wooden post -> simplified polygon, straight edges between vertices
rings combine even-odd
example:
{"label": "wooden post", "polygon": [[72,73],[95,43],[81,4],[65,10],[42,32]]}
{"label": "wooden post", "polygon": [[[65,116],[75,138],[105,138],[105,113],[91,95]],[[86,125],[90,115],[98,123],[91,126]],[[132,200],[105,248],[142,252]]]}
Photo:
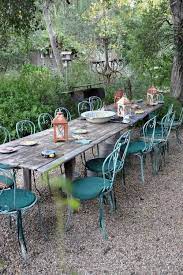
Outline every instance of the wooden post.
{"label": "wooden post", "polygon": [[23,168],[23,172],[24,184],[24,188],[30,190],[32,189],[32,179],[31,170],[26,168]]}

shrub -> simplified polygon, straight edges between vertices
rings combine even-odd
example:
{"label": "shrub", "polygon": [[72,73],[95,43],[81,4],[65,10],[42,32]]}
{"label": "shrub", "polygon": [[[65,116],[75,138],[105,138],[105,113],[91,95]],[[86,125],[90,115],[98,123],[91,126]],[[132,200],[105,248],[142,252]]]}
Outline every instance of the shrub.
{"label": "shrub", "polygon": [[53,115],[55,109],[59,106],[63,105],[66,98],[61,95],[62,90],[63,92],[64,86],[63,81],[58,77],[51,74],[47,69],[30,65],[25,65],[22,69],[19,74],[8,74],[0,76],[0,91],[1,95],[0,108],[0,120],[2,125],[6,127],[10,130],[13,137],[15,137],[15,126],[17,121],[25,119],[28,119],[32,121],[37,125],[37,119],[39,114],[43,112],[48,112]]}

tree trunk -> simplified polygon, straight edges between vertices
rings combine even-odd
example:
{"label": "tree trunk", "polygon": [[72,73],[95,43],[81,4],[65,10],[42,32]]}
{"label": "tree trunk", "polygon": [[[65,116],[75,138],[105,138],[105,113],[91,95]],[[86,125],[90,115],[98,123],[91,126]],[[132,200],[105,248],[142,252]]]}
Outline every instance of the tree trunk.
{"label": "tree trunk", "polygon": [[172,95],[177,98],[177,99],[183,103],[183,0],[170,0],[170,6],[172,13],[173,22],[174,28],[174,33],[175,53],[173,64],[171,78],[171,87]]}
{"label": "tree trunk", "polygon": [[58,47],[55,33],[54,33],[52,24],[50,14],[50,0],[45,0],[43,7],[43,13],[46,24],[47,29],[49,36],[50,42],[52,49],[55,60],[57,66],[58,72],[61,75],[59,76],[63,76],[63,66],[59,50],[58,51]]}

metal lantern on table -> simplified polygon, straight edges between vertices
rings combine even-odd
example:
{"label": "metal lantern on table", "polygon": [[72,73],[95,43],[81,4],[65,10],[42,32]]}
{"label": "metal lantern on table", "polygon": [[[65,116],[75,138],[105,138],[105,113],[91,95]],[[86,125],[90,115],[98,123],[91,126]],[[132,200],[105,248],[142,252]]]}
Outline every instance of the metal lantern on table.
{"label": "metal lantern on table", "polygon": [[65,118],[62,112],[58,112],[56,116],[53,120],[52,122],[53,126],[54,134],[54,142],[63,141],[67,141],[68,139],[68,122]]}
{"label": "metal lantern on table", "polygon": [[147,104],[149,105],[153,105],[151,106],[156,105],[158,104],[158,97],[159,93],[157,89],[153,86],[151,87],[147,90]]}
{"label": "metal lantern on table", "polygon": [[119,90],[115,92],[114,97],[114,106],[117,110],[117,103],[123,96],[125,94],[123,90],[121,89],[119,89]]}
{"label": "metal lantern on table", "polygon": [[126,96],[125,94],[117,103],[117,115],[120,117],[125,117],[125,116],[130,114],[131,110],[131,107],[130,102]]}

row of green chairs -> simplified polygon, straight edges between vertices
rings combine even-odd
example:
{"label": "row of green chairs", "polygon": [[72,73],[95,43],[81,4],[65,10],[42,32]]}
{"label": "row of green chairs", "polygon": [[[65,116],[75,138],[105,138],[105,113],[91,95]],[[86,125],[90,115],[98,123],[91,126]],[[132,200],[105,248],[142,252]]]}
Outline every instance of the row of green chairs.
{"label": "row of green chairs", "polygon": [[[142,131],[142,137],[134,141],[130,141],[130,131],[123,134],[117,141],[111,154],[105,158],[99,158],[99,157],[86,161],[85,166],[87,170],[94,172],[97,176],[83,177],[72,182],[72,191],[70,195],[75,198],[81,200],[88,200],[98,198],[99,200],[99,224],[105,239],[107,236],[105,228],[104,209],[104,199],[108,197],[112,210],[116,210],[116,199],[113,186],[116,174],[124,169],[125,157],[132,155],[136,156],[140,159],[141,177],[142,182],[144,183],[144,164],[147,154],[150,153],[151,157],[153,174],[159,170],[160,160],[165,148],[167,147],[168,138],[175,118],[175,113],[168,111],[161,121],[161,136],[158,131],[159,127],[156,121],[156,116],[148,120],[144,125]],[[72,216],[72,210],[69,206],[68,212],[67,229]]]}
{"label": "row of green chairs", "polygon": [[[22,120],[16,123],[16,130],[17,138],[21,138],[28,135],[34,134],[36,131],[36,127],[34,123],[32,121],[28,120]],[[39,131],[42,131],[51,127],[53,118],[49,113],[43,113],[38,116],[38,127]],[[1,144],[11,141],[11,137],[9,132],[8,129],[2,126],[0,126],[0,138]],[[63,112],[68,121],[70,121],[71,120],[71,116],[69,111],[65,108],[64,107],[60,107],[55,110],[55,114],[58,112]]]}

